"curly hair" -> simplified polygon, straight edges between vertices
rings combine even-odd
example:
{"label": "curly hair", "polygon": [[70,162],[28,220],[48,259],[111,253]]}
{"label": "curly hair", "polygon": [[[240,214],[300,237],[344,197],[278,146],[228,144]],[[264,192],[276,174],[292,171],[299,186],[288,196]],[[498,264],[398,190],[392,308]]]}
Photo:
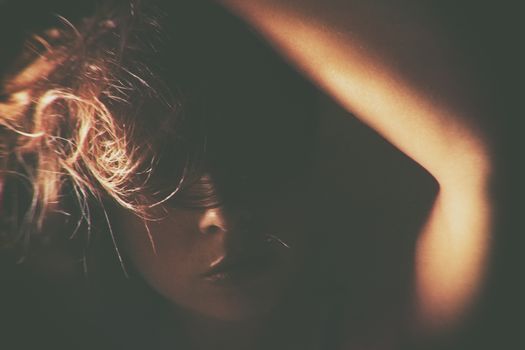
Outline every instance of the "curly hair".
{"label": "curly hair", "polygon": [[[216,20],[225,14],[216,6],[205,11],[190,1],[182,6],[160,1],[118,0],[112,2],[104,1],[90,14],[72,22],[57,15],[55,25],[26,41],[25,48],[3,79],[0,104],[0,185],[3,189],[3,214],[4,242],[27,241],[33,232],[40,232],[45,221],[55,214],[77,217],[74,235],[82,225],[89,233],[94,209],[99,207],[110,231],[111,226],[103,204],[109,200],[148,220],[163,215],[164,204],[183,203],[189,206],[218,205],[217,182],[221,182],[223,198],[230,194],[255,197],[254,192],[245,191],[239,179],[251,178],[251,189],[257,187],[260,195],[273,190],[288,177],[301,172],[299,165],[305,163],[315,127],[313,89],[283,62],[250,31],[238,31],[238,24],[231,26],[232,18]],[[227,29],[210,31],[201,24],[223,26]],[[201,175],[210,171],[214,173],[213,181]],[[170,7],[169,21],[163,11]],[[200,18],[194,25],[192,18]]]}
{"label": "curly hair", "polygon": [[[170,90],[162,86],[150,63],[161,37],[158,21],[139,1],[129,1],[99,7],[94,15],[84,18],[75,26],[63,17],[57,16],[57,26],[29,39],[20,57],[7,74],[2,84],[0,108],[0,139],[1,177],[4,193],[2,220],[16,242],[23,238],[27,240],[31,232],[41,230],[44,220],[52,213],[62,212],[68,215],[71,208],[64,208],[65,197],[75,198],[81,221],[90,225],[89,202],[95,201],[102,204],[104,198],[111,198],[124,207],[142,216],[148,216],[148,209],[163,201],[145,193],[157,191],[150,186],[153,169],[165,141],[174,134],[180,110],[180,103]],[[140,113],[147,113],[147,118],[135,118]],[[180,185],[182,181],[182,171],[179,179],[174,182]],[[24,198],[26,203],[15,203]],[[178,190],[176,185],[169,193]]]}

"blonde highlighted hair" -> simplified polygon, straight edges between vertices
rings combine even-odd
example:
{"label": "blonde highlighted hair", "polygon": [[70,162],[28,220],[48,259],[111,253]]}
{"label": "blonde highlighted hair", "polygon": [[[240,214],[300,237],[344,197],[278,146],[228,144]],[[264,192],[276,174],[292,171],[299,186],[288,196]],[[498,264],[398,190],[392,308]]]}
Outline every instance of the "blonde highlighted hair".
{"label": "blonde highlighted hair", "polygon": [[161,84],[148,60],[160,43],[161,30],[156,18],[143,9],[138,1],[125,1],[117,5],[101,8],[94,14],[74,25],[64,18],[57,16],[57,26],[29,39],[19,59],[2,82],[0,108],[0,175],[2,206],[0,217],[3,229],[3,243],[11,244],[28,240],[31,233],[40,231],[48,217],[61,214],[78,217],[77,229],[82,224],[91,225],[90,205],[97,203],[102,205],[108,198],[141,216],[148,216],[151,209],[177,190],[183,179],[182,170],[175,173],[170,190],[155,189],[151,182],[154,166],[164,142],[174,136],[178,118],[181,114],[178,98]]}
{"label": "blonde highlighted hair", "polygon": [[71,22],[59,17],[58,25],[29,40],[25,50],[2,83],[2,98],[0,102],[0,150],[2,159],[0,179],[5,183],[4,208],[0,220],[7,220],[11,241],[30,237],[30,232],[43,231],[47,219],[66,213],[79,219],[68,221],[79,224],[70,231],[89,231],[91,221],[106,223],[102,230],[111,234],[111,226],[104,207],[107,203],[116,204],[146,219],[156,219],[165,214],[166,206],[199,208],[227,204],[232,206],[250,204],[279,195],[295,177],[308,172],[315,147],[317,125],[316,90],[291,68],[266,44],[240,21],[214,2],[191,0],[112,0],[99,0],[105,5],[86,17]]}

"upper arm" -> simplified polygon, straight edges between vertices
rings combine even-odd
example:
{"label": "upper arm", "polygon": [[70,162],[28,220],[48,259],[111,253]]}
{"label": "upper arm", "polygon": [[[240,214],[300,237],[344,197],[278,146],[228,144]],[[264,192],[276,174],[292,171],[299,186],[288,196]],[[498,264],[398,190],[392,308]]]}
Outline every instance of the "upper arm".
{"label": "upper arm", "polygon": [[320,1],[293,2],[224,0],[224,3],[256,27],[296,66],[362,121],[370,126],[400,150],[424,167],[439,182],[439,192],[428,220],[422,231],[416,247],[416,291],[418,310],[423,319],[433,325],[437,321],[448,322],[458,320],[474,299],[483,281],[483,274],[488,256],[491,226],[491,210],[489,188],[492,169],[489,138],[481,120],[483,116],[479,95],[475,94],[475,84],[464,70],[465,66],[430,27],[416,17],[403,18],[400,11],[385,12],[386,6],[362,5],[357,2],[338,3],[330,9]]}

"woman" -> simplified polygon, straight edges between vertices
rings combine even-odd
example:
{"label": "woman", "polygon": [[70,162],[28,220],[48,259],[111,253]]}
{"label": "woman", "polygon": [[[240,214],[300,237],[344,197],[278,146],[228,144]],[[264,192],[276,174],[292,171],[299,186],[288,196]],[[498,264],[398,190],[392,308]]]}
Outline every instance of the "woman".
{"label": "woman", "polygon": [[[491,175],[490,137],[478,122],[478,96],[472,92],[468,74],[456,71],[463,67],[434,31],[393,8],[347,3],[343,9],[312,2],[222,1],[221,5],[253,26],[283,55],[318,86],[429,172],[440,186],[435,201],[416,243],[412,297],[405,309],[380,325],[371,325],[354,317],[360,301],[349,290],[335,288],[330,276],[323,280],[323,265],[316,251],[322,219],[314,162],[316,120],[311,88],[277,60],[243,36],[219,7],[202,4],[135,2],[99,8],[96,14],[73,22],[63,18],[61,26],[42,33],[9,73],[3,87],[5,99],[0,108],[4,154],[4,200],[11,233],[27,238],[35,231],[49,232],[57,227],[90,241],[96,231],[109,237],[124,274],[138,275],[170,307],[166,317],[153,313],[159,321],[147,337],[126,336],[132,339],[155,339],[160,347],[179,343],[188,348],[346,348],[351,346],[396,347],[417,323],[427,332],[445,328],[459,322],[480,289],[488,251],[492,209],[488,192]],[[380,338],[359,336],[357,329],[378,331]],[[29,178],[30,191],[23,190],[20,178]],[[404,26],[388,24],[394,15]],[[417,46],[420,62],[410,59]],[[437,42],[443,50],[433,50]]]}

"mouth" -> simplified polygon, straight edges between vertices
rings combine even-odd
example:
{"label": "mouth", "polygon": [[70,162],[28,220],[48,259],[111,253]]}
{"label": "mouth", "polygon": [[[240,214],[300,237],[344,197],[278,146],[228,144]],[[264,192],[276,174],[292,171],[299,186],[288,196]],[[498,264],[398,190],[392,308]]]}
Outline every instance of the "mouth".
{"label": "mouth", "polygon": [[217,285],[237,285],[257,278],[269,270],[276,263],[276,258],[274,254],[266,254],[262,255],[238,256],[224,256],[212,263],[207,271],[200,276],[207,281]]}

